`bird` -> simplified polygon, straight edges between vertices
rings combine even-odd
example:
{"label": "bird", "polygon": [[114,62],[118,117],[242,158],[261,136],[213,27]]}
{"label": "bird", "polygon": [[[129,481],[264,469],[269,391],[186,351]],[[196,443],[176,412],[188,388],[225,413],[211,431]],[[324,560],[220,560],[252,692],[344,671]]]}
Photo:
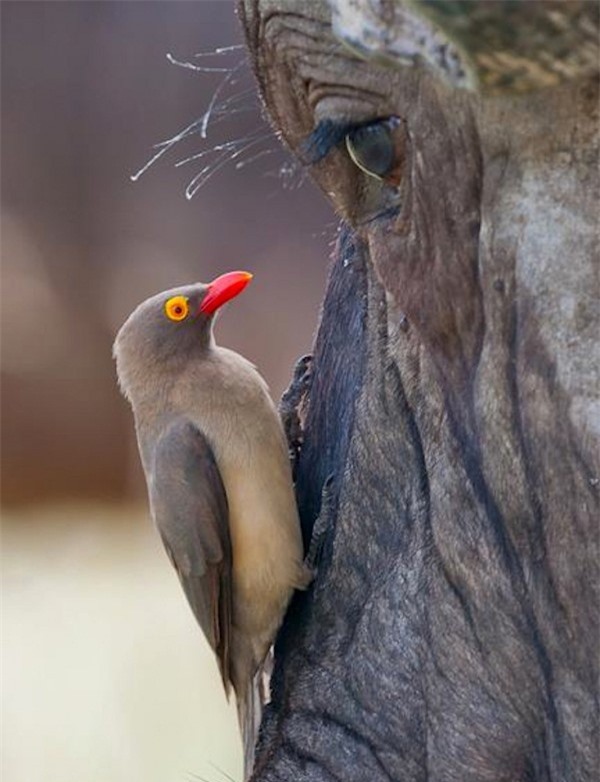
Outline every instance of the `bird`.
{"label": "bird", "polygon": [[261,705],[261,672],[294,590],[306,588],[313,576],[305,561],[287,443],[281,420],[266,383],[254,365],[238,353],[216,344],[213,332],[214,319],[222,306],[243,291],[254,275],[243,270],[225,273],[207,284],[195,283],[162,292],[140,303],[118,331],[113,348],[119,386],[131,406],[152,518],[196,619],[215,654],[227,697],[233,687],[244,748],[245,777],[251,773]]}

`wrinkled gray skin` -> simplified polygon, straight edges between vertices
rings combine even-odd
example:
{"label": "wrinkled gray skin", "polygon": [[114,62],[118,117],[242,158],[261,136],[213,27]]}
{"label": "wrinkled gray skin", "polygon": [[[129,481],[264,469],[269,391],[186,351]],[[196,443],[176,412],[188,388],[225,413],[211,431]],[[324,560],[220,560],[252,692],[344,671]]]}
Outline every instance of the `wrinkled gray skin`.
{"label": "wrinkled gray skin", "polygon": [[[431,64],[361,59],[332,36],[329,7],[313,0],[246,0],[239,6],[256,75],[270,117],[295,155],[313,160],[323,138],[305,142],[320,121],[359,123],[393,115],[401,118],[398,187],[370,177],[354,165],[342,143],[311,168],[315,179],[345,223],[336,249],[309,378],[304,380],[299,409],[304,430],[296,470],[297,490],[306,544],[319,513],[324,540],[318,576],[311,589],[295,598],[277,642],[272,704],[264,717],[254,779],[263,782],[409,782],[592,781],[598,770],[598,536],[597,275],[597,80],[587,76],[525,95],[485,96],[457,87]],[[395,29],[396,42],[411,33]]]}

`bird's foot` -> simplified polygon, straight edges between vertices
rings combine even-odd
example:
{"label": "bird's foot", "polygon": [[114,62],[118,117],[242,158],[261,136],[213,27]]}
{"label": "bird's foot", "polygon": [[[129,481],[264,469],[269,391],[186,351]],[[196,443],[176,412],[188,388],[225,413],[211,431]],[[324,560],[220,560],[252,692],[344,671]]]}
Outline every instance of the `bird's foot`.
{"label": "bird's foot", "polygon": [[310,368],[313,356],[309,354],[300,358],[296,363],[292,379],[288,387],[282,396],[279,407],[279,411],[287,440],[293,474],[295,475],[295,470],[303,439],[303,429],[301,419],[302,406],[310,385],[311,373]]}

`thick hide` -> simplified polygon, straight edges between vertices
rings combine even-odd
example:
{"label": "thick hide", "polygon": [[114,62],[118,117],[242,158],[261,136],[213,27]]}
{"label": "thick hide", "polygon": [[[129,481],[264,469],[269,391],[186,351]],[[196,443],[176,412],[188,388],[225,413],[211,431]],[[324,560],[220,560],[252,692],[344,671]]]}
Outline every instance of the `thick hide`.
{"label": "thick hide", "polygon": [[[345,223],[337,245],[301,412],[304,432],[296,470],[297,492],[306,544],[316,519],[325,533],[316,581],[308,591],[296,596],[278,639],[272,701],[264,717],[254,779],[263,782],[421,782],[592,782],[598,770],[598,490],[597,147],[597,80],[591,75],[535,93],[484,98],[451,85],[425,63],[403,64],[365,60],[333,37],[329,7],[313,0],[249,0],[240,8],[256,73],[269,114],[289,146],[307,165]],[[343,145],[344,129],[395,116],[399,174],[393,184],[369,176],[355,165]]]}

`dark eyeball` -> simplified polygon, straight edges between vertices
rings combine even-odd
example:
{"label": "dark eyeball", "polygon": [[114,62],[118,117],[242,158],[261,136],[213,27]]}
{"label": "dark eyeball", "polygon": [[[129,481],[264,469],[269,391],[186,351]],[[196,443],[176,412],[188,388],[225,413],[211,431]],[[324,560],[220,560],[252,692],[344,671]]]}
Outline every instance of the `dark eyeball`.
{"label": "dark eyeball", "polygon": [[372,177],[383,180],[393,180],[389,183],[395,183],[397,179],[399,161],[399,139],[395,137],[400,129],[400,118],[392,117],[357,127],[348,133],[345,138],[346,146],[351,159],[359,168]]}

